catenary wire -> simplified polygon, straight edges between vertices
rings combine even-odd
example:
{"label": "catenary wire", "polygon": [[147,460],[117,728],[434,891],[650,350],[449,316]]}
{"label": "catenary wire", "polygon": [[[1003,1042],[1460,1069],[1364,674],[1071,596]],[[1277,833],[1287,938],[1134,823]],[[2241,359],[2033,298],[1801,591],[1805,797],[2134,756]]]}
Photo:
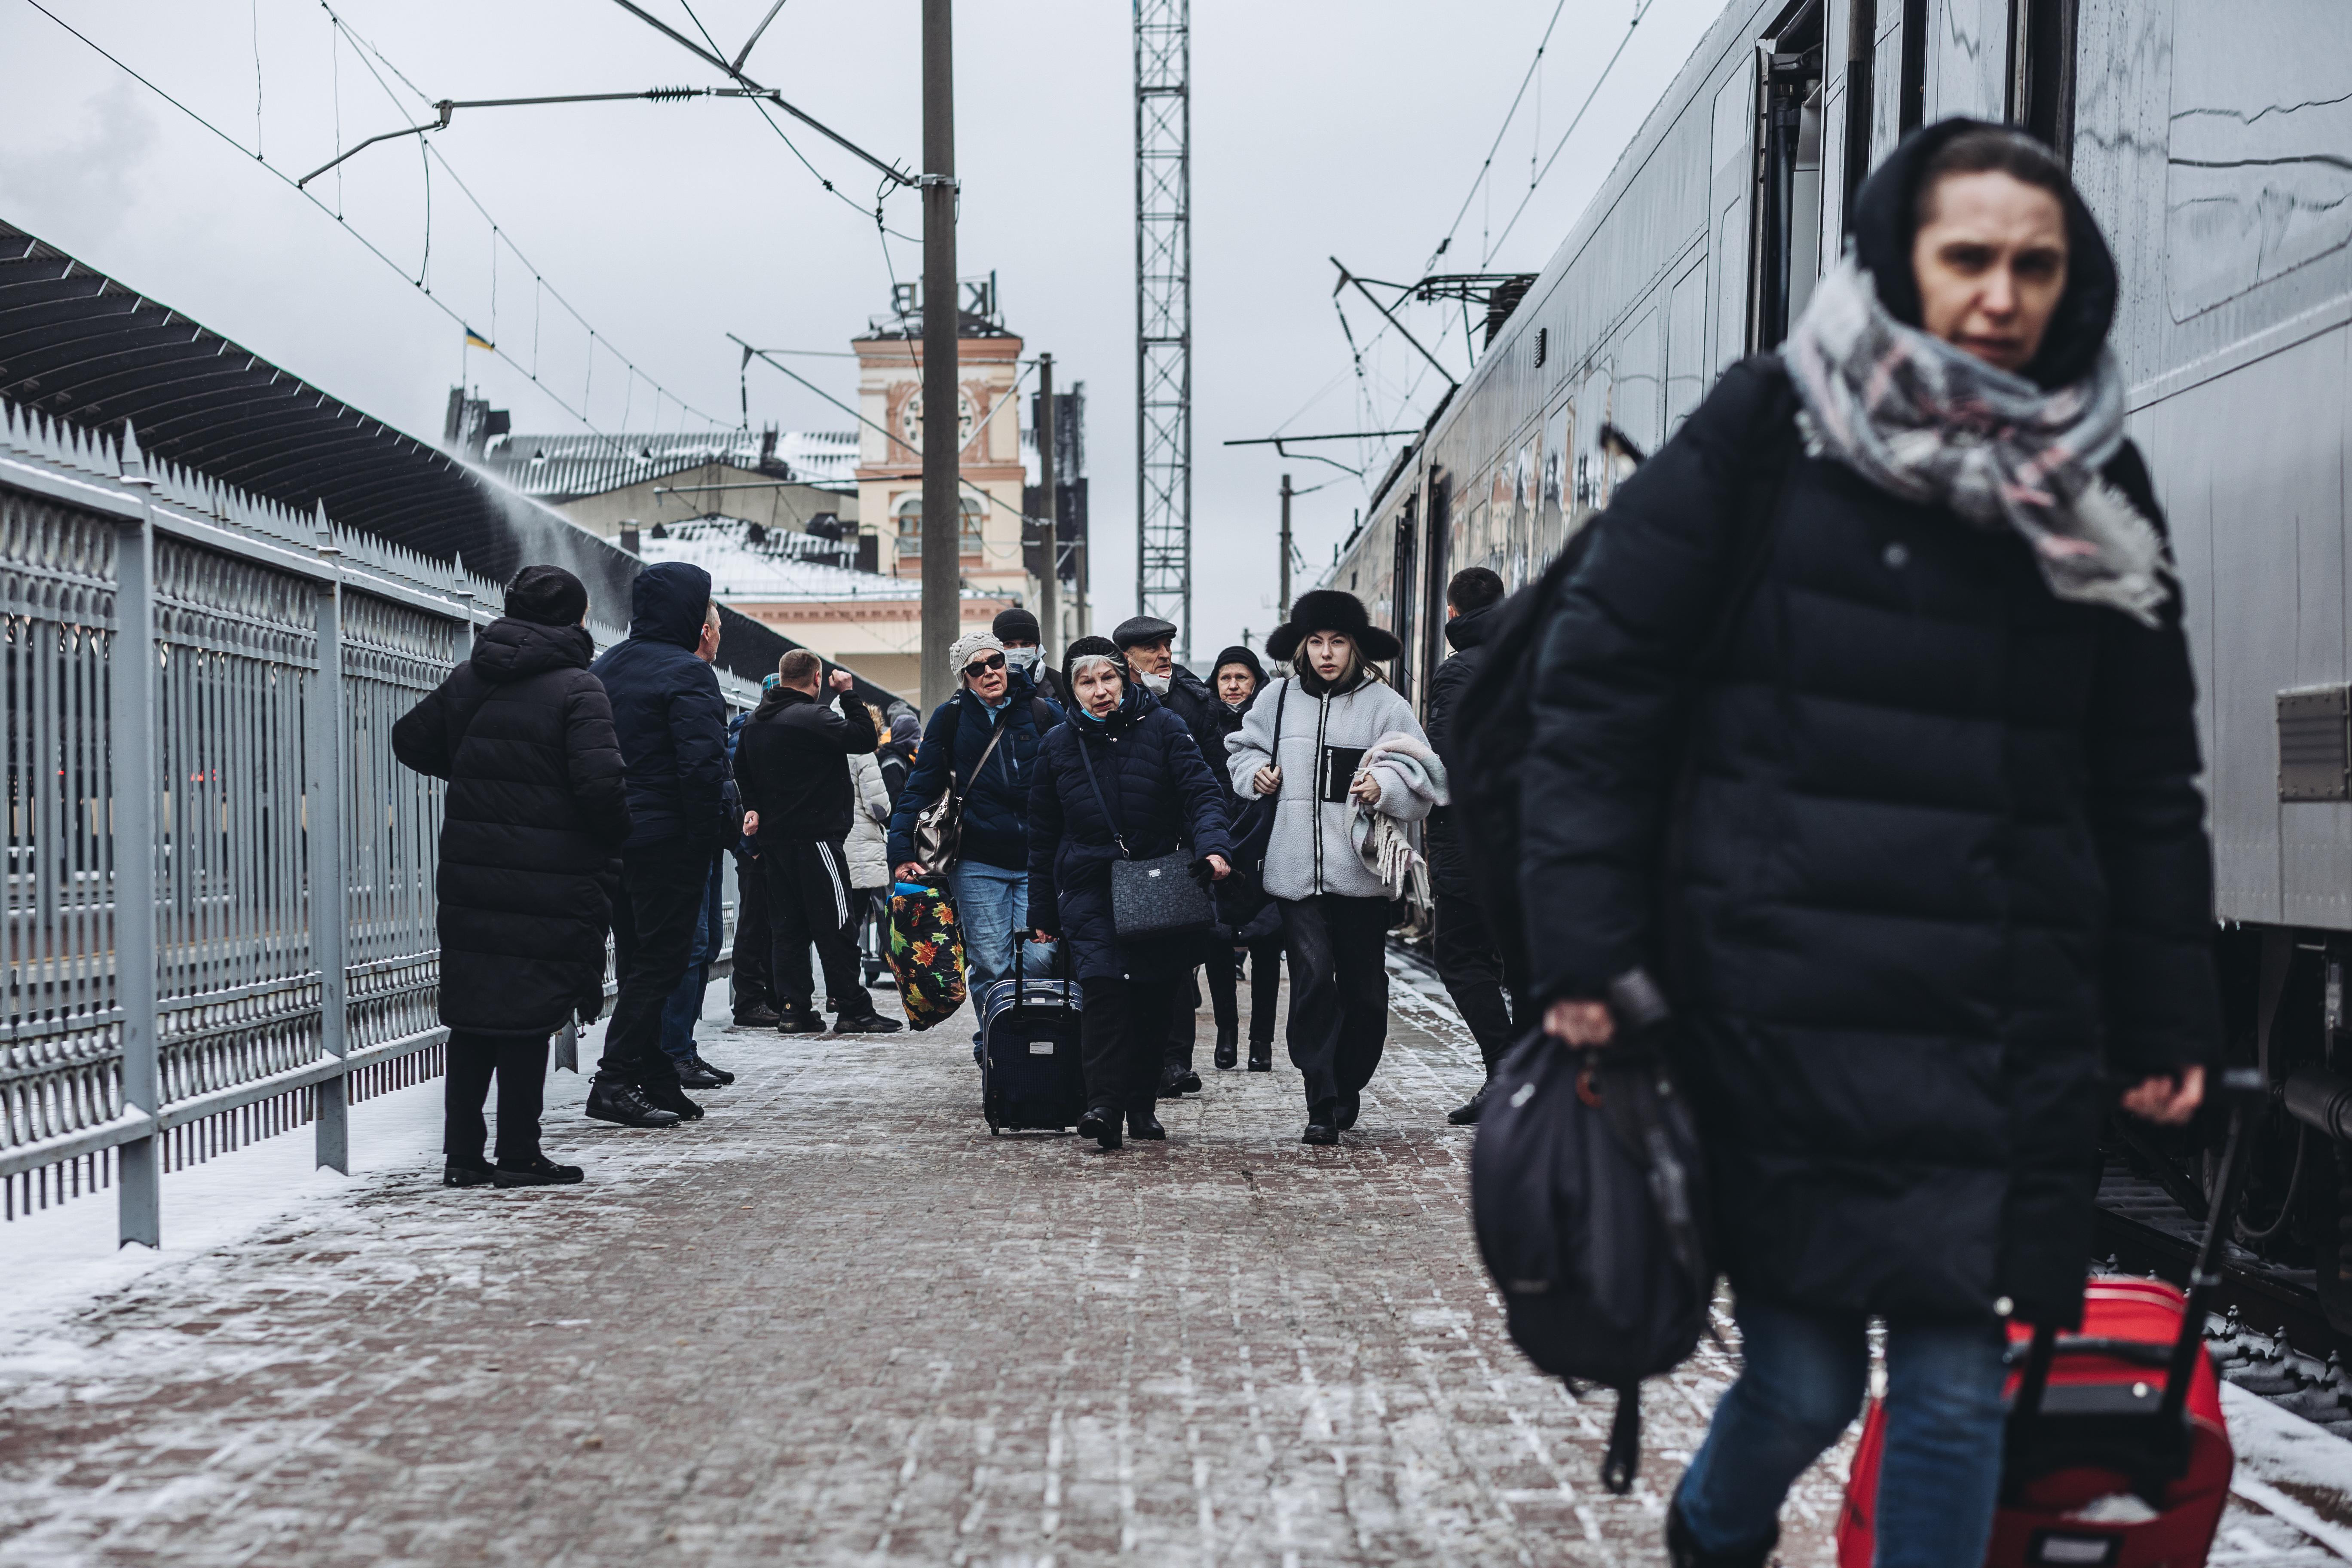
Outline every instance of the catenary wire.
{"label": "catenary wire", "polygon": [[1510,106],[1454,221],[1423,268],[1428,271],[1453,239],[1473,200],[1490,175],[1493,162],[1531,82],[1536,79],[1549,40],[1568,0],[1559,0]]}
{"label": "catenary wire", "polygon": [[1491,262],[1492,257],[1506,240],[1532,199],[1535,193],[1554,164],[1620,60],[1649,7],[1651,0],[1642,0],[1616,47],[1567,128],[1504,227],[1482,258],[1482,267]]}

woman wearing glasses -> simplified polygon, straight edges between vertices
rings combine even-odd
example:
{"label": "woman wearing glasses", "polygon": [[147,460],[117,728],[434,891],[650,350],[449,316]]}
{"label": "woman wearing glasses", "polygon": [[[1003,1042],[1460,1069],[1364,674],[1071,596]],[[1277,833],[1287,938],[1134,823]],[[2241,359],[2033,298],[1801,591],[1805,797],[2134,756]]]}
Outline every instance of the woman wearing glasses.
{"label": "woman wearing glasses", "polygon": [[[950,667],[960,673],[961,689],[929,716],[906,786],[898,798],[888,827],[888,858],[899,879],[918,879],[927,873],[915,858],[912,840],[916,816],[948,785],[950,770],[963,803],[958,858],[947,875],[963,935],[968,992],[976,1001],[987,986],[1012,973],[1012,938],[1028,925],[1028,797],[1043,734],[1064,720],[1061,706],[1037,694],[1027,674],[1010,666],[1003,645],[991,631],[962,636],[950,647]],[[1050,951],[1031,955],[1025,966],[1033,972],[1051,965]]]}

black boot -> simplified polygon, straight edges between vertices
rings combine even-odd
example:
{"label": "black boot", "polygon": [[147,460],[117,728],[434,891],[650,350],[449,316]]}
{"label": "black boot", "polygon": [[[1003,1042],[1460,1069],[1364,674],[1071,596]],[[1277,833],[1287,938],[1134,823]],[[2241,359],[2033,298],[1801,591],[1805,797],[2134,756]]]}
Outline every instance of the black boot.
{"label": "black boot", "polygon": [[1336,1109],[1336,1127],[1343,1131],[1352,1129],[1358,1122],[1360,1108],[1360,1097],[1357,1094],[1343,1094],[1339,1099]]}
{"label": "black boot", "polygon": [[580,1167],[558,1164],[550,1160],[541,1152],[524,1164],[510,1166],[502,1163],[494,1168],[495,1183],[499,1188],[557,1184],[574,1184],[583,1181],[583,1173]]}
{"label": "black boot", "polygon": [[608,1082],[600,1079],[593,1083],[585,1107],[587,1117],[624,1126],[644,1128],[664,1128],[677,1125],[682,1119],[678,1113],[654,1105],[638,1085],[622,1082]]}
{"label": "black boot", "polygon": [[1487,1095],[1489,1086],[1482,1085],[1481,1089],[1467,1101],[1448,1113],[1448,1121],[1454,1125],[1469,1125],[1476,1123],[1480,1120]]}
{"label": "black boot", "polygon": [[1220,1026],[1213,1058],[1215,1067],[1221,1070],[1231,1070],[1236,1066],[1238,1054],[1238,1032],[1237,1027]]}
{"label": "black boot", "polygon": [[730,1085],[737,1081],[737,1074],[717,1067],[699,1056],[698,1051],[691,1057],[690,1065],[702,1073],[709,1076],[715,1079],[718,1086]]}
{"label": "black boot", "polygon": [[495,1177],[494,1168],[483,1158],[477,1156],[469,1158],[446,1157],[442,1183],[446,1187],[457,1188],[469,1187],[491,1184]]}
{"label": "black boot", "polygon": [[681,1088],[703,1090],[722,1087],[730,1079],[720,1077],[717,1070],[701,1062],[698,1055],[677,1064],[677,1080]]}
{"label": "black boot", "polygon": [[750,1027],[773,1027],[778,1021],[778,1016],[774,1008],[762,1000],[753,1000],[748,1004],[739,1005],[734,1009],[733,1021],[737,1026]]}
{"label": "black boot", "polygon": [[1324,1100],[1310,1108],[1309,1119],[1302,1136],[1302,1142],[1321,1145],[1332,1145],[1339,1142],[1338,1100]]}
{"label": "black boot", "polygon": [[1270,1038],[1261,1040],[1254,1037],[1250,1042],[1247,1069],[1253,1072],[1269,1072],[1273,1070],[1271,1053],[1272,1042]]}
{"label": "black boot", "polygon": [[1168,1134],[1151,1109],[1131,1109],[1127,1113],[1127,1136],[1139,1141],[1163,1141]]}
{"label": "black boot", "polygon": [[1100,1148],[1107,1151],[1121,1148],[1120,1112],[1116,1107],[1095,1107],[1088,1110],[1076,1124],[1076,1131],[1079,1136],[1095,1138]]}
{"label": "black boot", "polygon": [[704,1107],[686,1096],[678,1080],[674,1077],[665,1077],[648,1080],[640,1086],[645,1098],[654,1106],[672,1113],[684,1121],[700,1120],[704,1115]]}
{"label": "black boot", "polygon": [[1671,1568],[1764,1568],[1778,1542],[1778,1524],[1759,1542],[1727,1552],[1709,1552],[1692,1537],[1681,1509],[1678,1488],[1668,1510],[1665,1536]]}

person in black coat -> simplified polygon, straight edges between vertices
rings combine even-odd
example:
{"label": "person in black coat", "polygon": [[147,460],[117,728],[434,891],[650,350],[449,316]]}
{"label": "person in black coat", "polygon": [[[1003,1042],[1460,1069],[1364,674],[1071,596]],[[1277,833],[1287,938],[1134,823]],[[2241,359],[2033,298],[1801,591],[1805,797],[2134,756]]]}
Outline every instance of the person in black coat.
{"label": "person in black coat", "polygon": [[2147,469],[2123,433],[2124,382],[2105,344],[2118,279],[2093,218],[2046,148],[2009,129],[1949,121],[1913,134],[1860,191],[1849,259],[1822,279],[1778,358],[1737,365],[1660,453],[1624,482],[1542,630],[1527,771],[1523,886],[1534,996],[1550,1033],[1576,1046],[1606,1044],[1610,982],[1663,953],[1711,1168],[1718,1252],[1736,1288],[1746,1363],[1669,1510],[1669,1544],[1678,1563],[1761,1563],[1787,1485],[1847,1426],[1865,1391],[1868,1317],[1887,1321],[1888,1422],[1876,1527],[1880,1562],[1976,1568],[1987,1548],[2001,1458],[2004,1319],[2076,1325],[2091,1239],[2104,1068],[2131,1084],[2125,1109],[2171,1123],[2193,1111],[2220,1041],[2210,876],[2189,658]]}
{"label": "person in black coat", "polygon": [[[737,773],[746,809],[746,830],[757,842],[772,939],[770,971],[779,1033],[824,1033],[826,1025],[815,1007],[808,954],[814,942],[837,1013],[835,1028],[845,1034],[890,1034],[902,1026],[877,1014],[863,984],[855,931],[858,912],[844,847],[855,805],[847,759],[874,751],[877,739],[872,710],[859,700],[818,701],[827,681],[822,658],[806,649],[793,649],[780,659],[777,685],[768,690],[738,742]],[[835,668],[828,679],[833,699],[853,691],[854,679],[846,669]]]}
{"label": "person in black coat", "polygon": [[[1441,979],[1476,1041],[1489,1082],[1518,1032],[1515,999],[1524,993],[1519,956],[1503,952],[1477,899],[1477,886],[1446,806],[1433,810],[1425,830],[1434,907],[1433,954]],[[1501,577],[1488,568],[1471,567],[1456,574],[1448,584],[1444,637],[1454,651],[1430,678],[1424,711],[1427,738],[1452,775],[1461,763],[1453,742],[1455,705],[1486,661],[1486,643],[1506,590]],[[1456,1126],[1475,1122],[1484,1105],[1484,1085],[1475,1096],[1448,1114]]]}
{"label": "person in black coat", "polygon": [[[1253,924],[1265,926],[1265,932],[1235,932],[1232,938],[1211,937],[1204,966],[1218,1032],[1213,1058],[1217,1069],[1231,1070],[1239,1063],[1239,985],[1241,963],[1245,952],[1252,980],[1248,1071],[1272,1071],[1272,1043],[1277,1019],[1283,945],[1278,910],[1270,903]],[[1210,720],[1211,741],[1204,751],[1213,773],[1224,779],[1227,757],[1225,740],[1241,729],[1243,721],[1268,683],[1265,670],[1252,649],[1239,645],[1222,649],[1212,667],[1211,686],[1217,700]],[[1235,795],[1228,800],[1232,836],[1238,848],[1245,834],[1245,814],[1273,808]]]}
{"label": "person in black coat", "polygon": [[621,984],[587,1106],[590,1117],[628,1126],[660,1127],[703,1114],[679,1086],[675,1064],[661,1046],[662,1010],[690,966],[712,860],[736,829],[727,795],[726,712],[715,672],[702,652],[716,653],[719,626],[709,573],[686,563],[660,563],[642,568],[631,587],[631,636],[602,655],[593,668],[611,697],[615,729],[625,764],[633,830],[622,852],[621,894],[614,906],[614,942]]}
{"label": "person in black coat", "polygon": [[1030,921],[1038,940],[1063,940],[1073,975],[1083,986],[1082,1043],[1088,1108],[1077,1130],[1108,1150],[1121,1146],[1121,1111],[1128,1134],[1143,1140],[1165,1138],[1153,1110],[1164,1022],[1196,954],[1195,943],[1121,942],[1113,925],[1110,865],[1117,858],[1150,859],[1187,847],[1201,875],[1219,880],[1230,873],[1225,795],[1184,725],[1133,682],[1114,644],[1090,636],[1071,644],[1062,674],[1075,703],[1066,720],[1047,734],[1029,803]]}
{"label": "person in black coat", "polygon": [[1026,609],[1013,606],[997,614],[992,624],[992,633],[1005,653],[1013,670],[1033,684],[1037,694],[1059,707],[1066,709],[1068,699],[1058,671],[1045,665],[1040,624],[1034,615]]}
{"label": "person in black coat", "polygon": [[[583,624],[588,597],[578,578],[556,566],[526,566],[507,588],[506,613],[477,635],[472,655],[394,726],[394,753],[408,768],[449,782],[438,854],[439,1015],[449,1029],[445,1099],[445,1184],[508,1186],[579,1182],[580,1169],[550,1163],[540,1148],[540,1119],[550,1037],[571,1017],[590,1024],[602,1013],[611,862],[631,828],[607,693],[589,668],[594,647]],[[499,1082],[497,1165],[486,1163],[483,1102],[494,1075]]]}
{"label": "person in black coat", "polygon": [[[1117,625],[1111,637],[1136,680],[1181,721],[1215,772],[1223,769],[1223,752],[1217,752],[1219,704],[1213,694],[1191,669],[1174,660],[1172,651],[1176,626],[1162,618],[1139,614]],[[1188,976],[1171,1007],[1160,1089],[1161,1099],[1200,1092],[1203,1085],[1194,1067],[1196,1019],[1201,995],[1197,972]],[[1202,957],[1209,956],[1204,943]]]}

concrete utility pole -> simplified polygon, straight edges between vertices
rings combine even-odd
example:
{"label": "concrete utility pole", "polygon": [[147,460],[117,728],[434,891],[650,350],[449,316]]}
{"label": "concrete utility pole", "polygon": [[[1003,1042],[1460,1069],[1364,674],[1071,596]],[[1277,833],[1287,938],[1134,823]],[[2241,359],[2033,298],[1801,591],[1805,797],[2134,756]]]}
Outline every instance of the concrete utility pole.
{"label": "concrete utility pole", "polygon": [[955,228],[958,190],[954,175],[951,0],[922,0],[924,258],[922,364],[923,445],[920,692],[926,715],[952,694],[957,678],[947,663],[950,646],[961,634],[960,569],[961,514],[959,487],[961,442],[958,367],[960,302],[958,296]]}
{"label": "concrete utility pole", "polygon": [[1291,503],[1293,493],[1291,477],[1286,473],[1281,479],[1280,500],[1280,591],[1277,609],[1280,619],[1287,621],[1291,596],[1292,542],[1291,526]]}
{"label": "concrete utility pole", "polygon": [[1041,645],[1045,664],[1056,667],[1061,642],[1058,627],[1058,550],[1057,540],[1058,496],[1055,442],[1057,420],[1054,398],[1053,356],[1048,353],[1039,355],[1040,389],[1037,436],[1044,506],[1043,540],[1045,568],[1041,589]]}

